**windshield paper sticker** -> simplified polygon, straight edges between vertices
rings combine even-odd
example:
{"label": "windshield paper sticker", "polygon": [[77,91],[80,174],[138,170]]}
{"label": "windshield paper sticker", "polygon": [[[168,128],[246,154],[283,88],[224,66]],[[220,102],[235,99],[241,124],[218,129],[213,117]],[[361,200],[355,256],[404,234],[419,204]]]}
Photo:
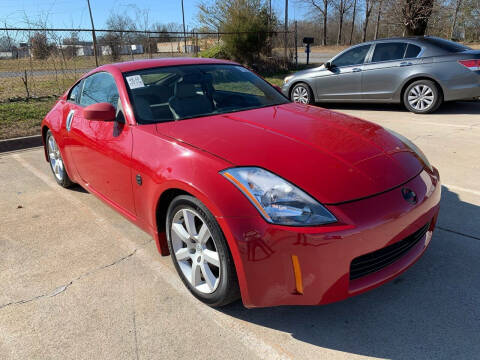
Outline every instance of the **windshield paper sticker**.
{"label": "windshield paper sticker", "polygon": [[131,76],[127,76],[126,79],[130,88],[130,89],[134,89],[143,87],[145,86],[142,79],[140,75],[135,75]]}

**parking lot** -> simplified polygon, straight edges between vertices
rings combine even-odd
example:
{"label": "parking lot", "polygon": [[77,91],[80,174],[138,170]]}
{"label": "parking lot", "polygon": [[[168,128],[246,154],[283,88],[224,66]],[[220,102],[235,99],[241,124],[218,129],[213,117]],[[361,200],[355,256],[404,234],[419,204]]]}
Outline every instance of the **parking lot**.
{"label": "parking lot", "polygon": [[440,171],[443,187],[440,218],[430,247],[416,265],[392,282],[375,290],[339,303],[316,307],[284,307],[247,310],[238,302],[221,309],[211,309],[193,298],[183,286],[168,257],[160,257],[151,238],[83,189],[66,190],[57,185],[40,149],[0,154],[0,359],[257,359],[352,359],[365,357],[403,359],[475,359],[480,354],[480,101],[446,104],[436,113],[429,115],[415,115],[393,105],[327,105],[333,109],[375,122],[401,133],[415,142]]}

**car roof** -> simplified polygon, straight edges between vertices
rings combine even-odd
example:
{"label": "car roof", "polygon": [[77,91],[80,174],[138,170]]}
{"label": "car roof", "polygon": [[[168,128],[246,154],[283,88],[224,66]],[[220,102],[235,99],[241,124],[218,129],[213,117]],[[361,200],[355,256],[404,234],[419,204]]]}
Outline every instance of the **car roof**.
{"label": "car roof", "polygon": [[104,68],[111,67],[115,67],[121,72],[127,72],[149,68],[182,65],[216,64],[231,64],[238,65],[237,63],[227,60],[218,59],[202,58],[160,58],[156,59],[151,59],[139,60],[124,62],[110,64],[102,66],[96,69],[97,70]]}

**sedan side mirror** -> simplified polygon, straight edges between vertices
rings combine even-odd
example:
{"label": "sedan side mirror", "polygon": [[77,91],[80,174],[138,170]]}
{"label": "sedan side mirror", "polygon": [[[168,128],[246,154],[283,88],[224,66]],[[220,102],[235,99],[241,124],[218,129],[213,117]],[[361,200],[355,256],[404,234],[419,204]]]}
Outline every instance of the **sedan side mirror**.
{"label": "sedan side mirror", "polygon": [[324,65],[326,69],[330,70],[335,66],[329,61],[324,64]]}
{"label": "sedan side mirror", "polygon": [[92,121],[101,121],[110,122],[115,120],[116,116],[116,111],[112,104],[103,102],[105,103],[97,103],[90,105],[83,109],[83,115],[85,119]]}

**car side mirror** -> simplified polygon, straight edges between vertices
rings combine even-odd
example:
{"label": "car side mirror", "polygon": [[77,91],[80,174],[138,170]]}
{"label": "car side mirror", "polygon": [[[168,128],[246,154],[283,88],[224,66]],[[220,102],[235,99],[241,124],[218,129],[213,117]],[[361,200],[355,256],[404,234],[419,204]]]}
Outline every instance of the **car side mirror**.
{"label": "car side mirror", "polygon": [[329,61],[327,61],[324,65],[326,69],[330,70],[335,66]]}
{"label": "car side mirror", "polygon": [[90,105],[83,109],[83,115],[85,119],[92,121],[99,121],[110,122],[115,120],[116,116],[116,111],[113,105],[109,103],[98,103]]}

